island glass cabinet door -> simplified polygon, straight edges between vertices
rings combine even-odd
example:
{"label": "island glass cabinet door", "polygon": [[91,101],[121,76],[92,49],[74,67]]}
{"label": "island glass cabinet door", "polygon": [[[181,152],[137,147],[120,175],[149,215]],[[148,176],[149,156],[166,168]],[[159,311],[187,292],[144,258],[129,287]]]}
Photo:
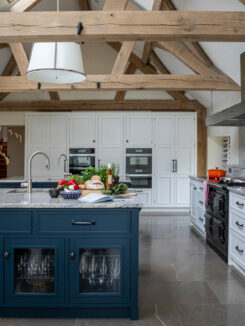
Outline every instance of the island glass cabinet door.
{"label": "island glass cabinet door", "polygon": [[130,277],[131,273],[130,262],[130,239],[112,239],[108,238],[104,239],[89,239],[75,239],[71,240],[69,257],[70,259],[70,269],[71,285],[70,289],[71,301],[73,303],[128,303],[130,296]]}
{"label": "island glass cabinet door", "polygon": [[5,285],[5,300],[7,303],[30,304],[64,303],[64,240],[60,239],[6,239],[4,242]]}

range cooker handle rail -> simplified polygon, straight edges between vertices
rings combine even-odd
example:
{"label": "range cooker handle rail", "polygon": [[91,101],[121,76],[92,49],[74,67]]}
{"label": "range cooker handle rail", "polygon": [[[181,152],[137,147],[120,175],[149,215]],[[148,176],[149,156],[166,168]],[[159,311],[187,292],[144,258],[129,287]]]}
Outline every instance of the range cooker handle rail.
{"label": "range cooker handle rail", "polygon": [[96,224],[95,220],[83,222],[79,222],[79,221],[72,220],[72,225],[83,226],[95,225]]}
{"label": "range cooker handle rail", "polygon": [[238,205],[241,209],[242,208],[244,207],[244,203],[240,203],[238,200],[236,203],[237,207]]}
{"label": "range cooker handle rail", "polygon": [[239,248],[238,244],[235,248],[239,253],[239,254],[243,254],[244,250],[243,249],[239,249]]}
{"label": "range cooker handle rail", "polygon": [[235,221],[237,222],[235,223],[239,228],[243,228],[244,226],[244,224],[240,224],[239,221]]}
{"label": "range cooker handle rail", "polygon": [[224,235],[225,228],[224,225],[220,224],[222,225],[219,225],[219,239],[222,244],[226,243],[225,242]]}

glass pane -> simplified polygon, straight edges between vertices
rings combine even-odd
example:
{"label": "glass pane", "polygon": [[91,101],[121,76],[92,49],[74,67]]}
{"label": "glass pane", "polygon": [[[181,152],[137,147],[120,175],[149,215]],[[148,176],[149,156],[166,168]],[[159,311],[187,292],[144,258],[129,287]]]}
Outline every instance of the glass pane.
{"label": "glass pane", "polygon": [[120,293],[120,276],[121,272],[120,259],[120,249],[80,249],[79,259],[79,289],[81,293]]}
{"label": "glass pane", "polygon": [[15,293],[55,293],[55,249],[41,249],[37,248],[33,249],[15,249],[14,252],[14,281]]}
{"label": "glass pane", "polygon": [[137,157],[136,156],[134,157],[130,157],[130,165],[137,166],[146,166],[149,164],[148,160],[149,162],[149,158],[147,157],[139,157],[141,156]]}

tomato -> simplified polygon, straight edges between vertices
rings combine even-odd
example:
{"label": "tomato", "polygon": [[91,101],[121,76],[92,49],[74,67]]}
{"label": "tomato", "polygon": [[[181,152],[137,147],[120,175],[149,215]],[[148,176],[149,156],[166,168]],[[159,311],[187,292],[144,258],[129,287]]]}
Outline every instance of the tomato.
{"label": "tomato", "polygon": [[66,180],[62,180],[58,182],[57,187],[57,188],[61,186],[67,185],[67,181]]}
{"label": "tomato", "polygon": [[74,190],[78,190],[79,188],[78,183],[73,179],[72,178],[68,184],[68,186],[74,186]]}

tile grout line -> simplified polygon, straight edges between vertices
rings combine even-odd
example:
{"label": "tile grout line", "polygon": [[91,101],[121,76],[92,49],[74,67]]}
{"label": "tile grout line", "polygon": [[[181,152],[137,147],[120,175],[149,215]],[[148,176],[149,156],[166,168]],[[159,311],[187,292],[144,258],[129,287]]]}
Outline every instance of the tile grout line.
{"label": "tile grout line", "polygon": [[157,303],[156,305],[155,303],[155,318],[162,324],[160,325],[167,326],[160,318],[158,315]]}

